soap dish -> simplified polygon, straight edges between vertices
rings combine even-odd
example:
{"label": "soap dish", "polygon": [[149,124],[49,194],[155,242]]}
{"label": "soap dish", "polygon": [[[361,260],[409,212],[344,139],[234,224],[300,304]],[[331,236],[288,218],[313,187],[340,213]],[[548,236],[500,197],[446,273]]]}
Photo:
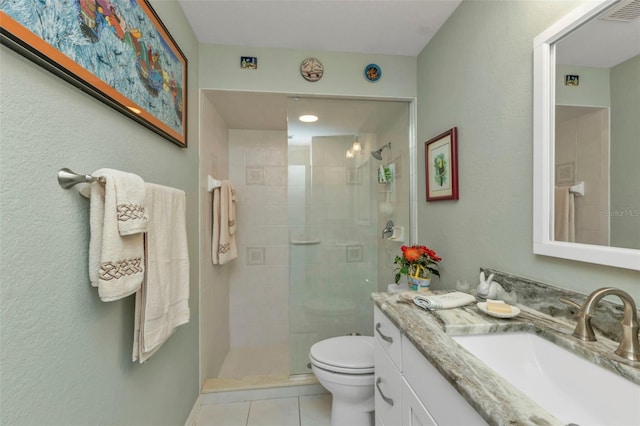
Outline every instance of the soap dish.
{"label": "soap dish", "polygon": [[511,307],[512,312],[508,314],[499,313],[493,312],[488,311],[486,302],[479,302],[478,301],[477,306],[480,310],[488,315],[499,318],[511,318],[515,317],[520,314],[520,310],[517,306],[510,305]]}

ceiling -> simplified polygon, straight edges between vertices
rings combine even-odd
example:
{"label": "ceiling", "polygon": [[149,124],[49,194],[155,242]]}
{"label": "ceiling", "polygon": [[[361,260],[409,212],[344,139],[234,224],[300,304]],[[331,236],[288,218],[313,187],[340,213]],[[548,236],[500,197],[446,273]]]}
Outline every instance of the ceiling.
{"label": "ceiling", "polygon": [[[199,0],[178,0],[199,41],[214,44],[325,51],[417,56],[460,3],[460,0]],[[308,143],[312,135],[356,134],[371,131],[389,112],[390,103],[378,101],[351,103],[344,101],[330,101],[317,98],[305,98],[293,103],[288,95],[283,94],[207,91],[207,95],[230,129],[288,130],[291,143]],[[593,66],[609,67],[639,50],[638,19],[631,25],[594,20],[563,40],[558,47],[559,62]],[[302,125],[295,117],[303,113],[313,112],[321,118],[317,123]],[[601,55],[583,54],[585,46],[603,46]],[[623,3],[638,3],[640,0],[624,0]],[[608,42],[610,34],[617,37],[612,43]],[[621,48],[636,50],[622,52]]]}
{"label": "ceiling", "polygon": [[[639,54],[640,50],[640,0],[631,0],[622,2],[606,10],[602,14],[576,29],[557,43],[556,60],[557,64],[566,64],[600,68],[611,68]],[[610,15],[625,5],[635,5],[634,14],[627,13],[624,20],[620,19],[610,19]]]}
{"label": "ceiling", "polygon": [[[462,0],[209,0],[178,0],[200,43],[322,51],[417,56]],[[207,95],[229,128],[247,130],[287,130],[290,144],[309,143],[311,136],[345,135],[372,132],[389,117],[408,111],[406,102],[335,100],[307,97],[295,100],[286,94],[207,91]],[[296,119],[301,113],[312,113],[319,116],[317,123],[303,124]]]}
{"label": "ceiling", "polygon": [[200,43],[277,48],[285,48],[322,51],[417,56],[462,0],[178,0],[178,1]]}

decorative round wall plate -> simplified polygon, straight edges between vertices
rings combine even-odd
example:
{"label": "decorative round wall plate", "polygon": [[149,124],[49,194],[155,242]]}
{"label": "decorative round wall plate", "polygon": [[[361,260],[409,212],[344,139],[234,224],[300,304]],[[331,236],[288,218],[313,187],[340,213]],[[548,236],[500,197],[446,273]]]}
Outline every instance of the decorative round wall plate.
{"label": "decorative round wall plate", "polygon": [[324,72],[324,68],[322,64],[318,59],[312,57],[308,57],[302,62],[300,66],[300,72],[303,77],[308,81],[312,82],[316,82],[322,78]]}
{"label": "decorative round wall plate", "polygon": [[368,64],[364,69],[364,76],[367,81],[372,82],[376,82],[380,79],[382,75],[382,71],[380,67],[376,64]]}

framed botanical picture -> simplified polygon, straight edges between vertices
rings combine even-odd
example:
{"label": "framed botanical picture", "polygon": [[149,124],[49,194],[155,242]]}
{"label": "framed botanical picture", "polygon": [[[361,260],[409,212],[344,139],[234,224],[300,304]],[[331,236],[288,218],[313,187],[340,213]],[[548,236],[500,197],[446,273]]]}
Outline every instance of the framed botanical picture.
{"label": "framed botanical picture", "polygon": [[64,1],[0,1],[0,41],[74,85],[179,146],[186,147],[187,110],[187,60],[147,0],[68,0]]}
{"label": "framed botanical picture", "polygon": [[453,127],[445,132],[425,142],[425,166],[426,188],[426,201],[456,200],[459,199],[458,190],[457,151],[457,127]]}

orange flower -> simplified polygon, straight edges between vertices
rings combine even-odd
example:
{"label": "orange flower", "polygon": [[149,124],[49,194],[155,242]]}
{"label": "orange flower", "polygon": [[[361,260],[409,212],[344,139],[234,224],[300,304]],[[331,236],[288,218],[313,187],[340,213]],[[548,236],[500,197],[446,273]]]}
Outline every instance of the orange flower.
{"label": "orange flower", "polygon": [[403,254],[406,259],[410,262],[414,262],[418,261],[423,254],[421,250],[417,247],[412,247],[405,250]]}
{"label": "orange flower", "polygon": [[428,278],[430,274],[439,275],[438,264],[442,259],[435,251],[423,245],[416,245],[409,247],[403,245],[401,248],[402,256],[396,256],[394,263],[397,265],[395,277],[396,284],[402,275],[418,276]]}

